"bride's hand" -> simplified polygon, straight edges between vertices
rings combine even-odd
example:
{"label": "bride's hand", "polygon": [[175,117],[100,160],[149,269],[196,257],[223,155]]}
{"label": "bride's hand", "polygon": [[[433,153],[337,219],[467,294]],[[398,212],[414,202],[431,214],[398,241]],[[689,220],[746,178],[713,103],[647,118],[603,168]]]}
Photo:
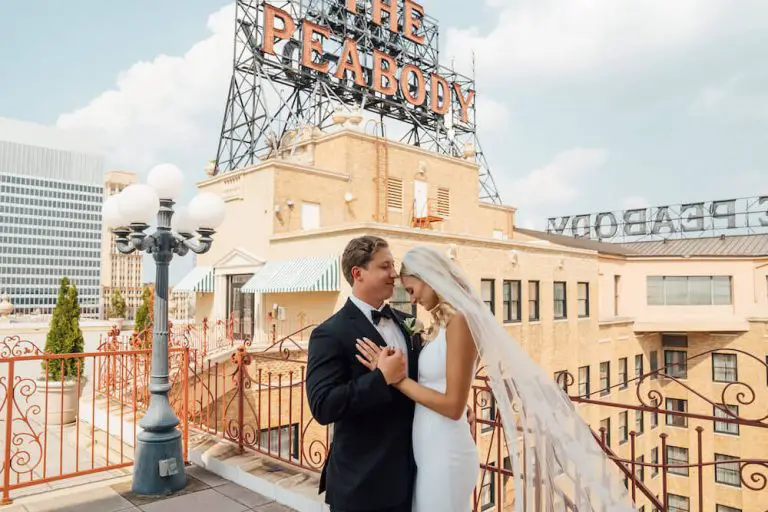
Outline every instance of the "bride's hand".
{"label": "bride's hand", "polygon": [[357,339],[356,347],[360,355],[356,355],[357,360],[371,371],[375,370],[377,367],[379,358],[383,349],[367,338]]}

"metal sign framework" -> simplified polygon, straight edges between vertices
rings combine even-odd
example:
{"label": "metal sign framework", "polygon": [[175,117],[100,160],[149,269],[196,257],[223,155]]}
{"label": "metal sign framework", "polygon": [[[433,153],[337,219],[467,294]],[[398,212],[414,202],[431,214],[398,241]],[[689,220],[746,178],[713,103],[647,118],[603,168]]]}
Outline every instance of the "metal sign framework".
{"label": "metal sign framework", "polygon": [[[408,130],[401,141],[446,155],[462,157],[468,145],[473,147],[479,170],[481,200],[502,204],[476,132],[476,109],[474,100],[467,110],[466,120],[462,120],[461,105],[454,100],[451,93],[454,87],[467,93],[474,93],[474,81],[439,64],[439,28],[435,19],[425,15],[421,17],[418,33],[425,39],[423,44],[416,43],[403,35],[403,8],[396,6],[400,32],[391,32],[388,16],[384,13],[379,24],[373,22],[372,2],[356,2],[358,13],[350,13],[345,6],[350,0],[237,0],[234,62],[227,103],[221,130],[214,173],[222,173],[258,163],[262,158],[282,147],[286,133],[307,125],[323,128],[331,125],[334,110],[355,105],[379,117],[382,134],[384,119],[390,119],[407,124]],[[381,52],[395,59],[398,69],[408,66],[418,67],[427,77],[434,73],[444,78],[451,87],[439,100],[451,103],[446,115],[431,111],[428,99],[418,106],[406,101],[402,88],[413,94],[420,85],[415,74],[406,74],[407,84],[390,96],[379,93],[372,85],[373,51]],[[366,82],[365,86],[359,86],[348,72],[342,79],[301,65],[303,31],[312,26],[307,22],[329,28],[329,36],[322,39],[323,60],[337,64],[347,39],[355,39]],[[265,7],[284,10],[296,23],[296,32],[290,39],[274,41],[275,55],[264,51],[265,31]]]}

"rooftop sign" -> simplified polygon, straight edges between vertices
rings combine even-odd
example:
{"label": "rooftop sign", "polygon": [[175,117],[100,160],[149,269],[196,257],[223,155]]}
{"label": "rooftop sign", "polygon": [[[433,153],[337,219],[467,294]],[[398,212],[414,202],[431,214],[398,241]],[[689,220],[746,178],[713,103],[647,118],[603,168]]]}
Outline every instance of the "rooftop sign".
{"label": "rooftop sign", "polygon": [[264,64],[282,72],[282,78],[294,86],[305,86],[308,80],[322,80],[342,87],[351,93],[363,90],[368,93],[367,105],[380,114],[383,100],[392,106],[419,111],[423,116],[436,117],[456,114],[456,121],[467,125],[471,123],[469,110],[474,101],[475,93],[472,82],[464,78],[458,81],[455,73],[441,70],[438,62],[437,23],[426,15],[423,7],[413,0],[369,0],[318,0],[305,2],[308,6],[303,12],[281,7],[265,2],[258,18],[261,39],[258,44]]}
{"label": "rooftop sign", "polygon": [[747,233],[753,233],[757,231],[768,231],[768,195],[758,197],[721,200],[667,206],[663,206],[550,218],[548,220],[547,233],[558,234],[607,241],[621,238],[625,241],[638,241],[644,239],[655,239],[693,236],[714,235],[729,231],[740,230]]}
{"label": "rooftop sign", "polygon": [[[481,200],[500,204],[500,198],[477,134],[476,117],[476,96],[474,80],[440,64],[438,22],[426,13],[424,7],[415,0],[236,0],[233,69],[213,174],[244,168],[269,158],[296,141],[293,135],[308,126],[326,129],[350,119],[352,125],[358,125],[358,108],[374,115],[360,128],[370,135],[396,140],[451,157],[472,158],[478,166]],[[390,135],[388,119],[399,122]]]}

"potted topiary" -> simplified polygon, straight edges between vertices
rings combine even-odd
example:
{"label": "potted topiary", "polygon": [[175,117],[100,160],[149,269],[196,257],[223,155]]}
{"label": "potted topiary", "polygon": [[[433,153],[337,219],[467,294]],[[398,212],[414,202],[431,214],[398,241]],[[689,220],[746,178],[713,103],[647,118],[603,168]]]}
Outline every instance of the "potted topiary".
{"label": "potted topiary", "polygon": [[[69,424],[75,421],[78,411],[79,393],[85,385],[83,373],[84,358],[70,357],[66,358],[47,359],[41,363],[43,374],[38,383],[37,390],[41,398],[42,410],[47,410],[47,425]],[[60,282],[60,290],[50,323],[45,346],[45,354],[77,354],[83,352],[84,340],[79,324],[80,309],[76,287],[64,276]]]}
{"label": "potted topiary", "polygon": [[122,330],[123,322],[125,318],[126,307],[126,303],[121,293],[117,288],[112,293],[110,300],[110,306],[108,316],[110,322],[118,327],[118,329]]}

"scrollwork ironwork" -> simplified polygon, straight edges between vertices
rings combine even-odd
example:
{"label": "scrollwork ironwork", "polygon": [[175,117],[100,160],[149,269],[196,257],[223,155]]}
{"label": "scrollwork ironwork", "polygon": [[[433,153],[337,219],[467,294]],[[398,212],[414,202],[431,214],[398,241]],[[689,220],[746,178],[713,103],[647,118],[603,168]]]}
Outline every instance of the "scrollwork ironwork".
{"label": "scrollwork ironwork", "polygon": [[[755,491],[764,491],[768,485],[768,462],[762,461],[740,461],[740,466],[739,473],[741,481],[746,488]],[[751,466],[760,466],[760,468],[755,469],[754,472],[749,475],[750,482],[748,483],[745,473],[746,468]],[[766,473],[760,473],[761,469],[766,471]],[[751,483],[755,486],[749,484]]]}
{"label": "scrollwork ironwork", "polygon": [[31,340],[23,339],[17,335],[11,335],[3,338],[2,342],[0,342],[0,359],[4,359],[27,355],[42,355],[43,351],[33,342]]}

